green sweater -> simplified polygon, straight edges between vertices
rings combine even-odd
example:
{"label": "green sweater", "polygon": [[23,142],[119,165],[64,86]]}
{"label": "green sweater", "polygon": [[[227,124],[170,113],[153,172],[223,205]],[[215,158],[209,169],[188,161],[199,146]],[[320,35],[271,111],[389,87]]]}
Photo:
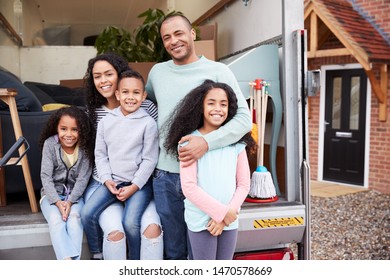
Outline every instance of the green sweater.
{"label": "green sweater", "polygon": [[206,79],[210,79],[216,82],[223,82],[231,86],[237,95],[238,101],[238,108],[237,113],[233,119],[217,130],[203,136],[208,144],[210,150],[220,148],[235,143],[242,138],[243,135],[250,131],[252,126],[248,106],[235,77],[231,71],[225,64],[209,60],[203,56],[195,62],[184,65],[175,65],[172,60],[154,65],[149,74],[146,89],[148,94],[148,98],[157,103],[159,114],[158,123],[158,127],[160,131],[160,141],[159,139],[160,151],[157,168],[168,172],[179,173],[179,163],[177,159],[170,155],[168,155],[163,147],[165,137],[161,129],[166,120],[171,114],[178,102],[188,93],[194,88],[198,86]]}

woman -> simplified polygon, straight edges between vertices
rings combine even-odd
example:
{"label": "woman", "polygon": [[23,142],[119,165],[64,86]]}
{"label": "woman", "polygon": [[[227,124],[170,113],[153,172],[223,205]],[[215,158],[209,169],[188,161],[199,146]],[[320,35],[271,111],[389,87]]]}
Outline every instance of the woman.
{"label": "woman", "polygon": [[[118,55],[111,53],[106,53],[91,59],[88,64],[88,68],[84,79],[87,92],[87,114],[96,127],[99,121],[112,110],[119,106],[119,102],[115,96],[119,74],[126,70],[130,69],[126,60]],[[91,254],[91,259],[126,259],[126,241],[124,231],[122,224],[123,207],[122,203],[118,201],[105,209],[100,216],[99,223],[103,233],[92,240],[87,240]],[[141,259],[163,259],[163,243],[160,219],[155,209],[153,200],[146,209],[141,221]],[[102,184],[97,178],[96,168],[94,168],[92,176],[84,196],[86,203],[95,190]],[[157,109],[153,102],[146,100],[140,105],[157,121]],[[82,223],[89,223],[84,219],[82,214]]]}

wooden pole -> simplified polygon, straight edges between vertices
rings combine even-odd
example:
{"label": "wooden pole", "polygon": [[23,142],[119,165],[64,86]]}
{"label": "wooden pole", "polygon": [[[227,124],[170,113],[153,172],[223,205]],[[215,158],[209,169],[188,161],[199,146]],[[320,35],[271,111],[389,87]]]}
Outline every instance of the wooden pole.
{"label": "wooden pole", "polygon": [[[0,89],[0,98],[8,105],[10,109],[10,113],[16,140],[18,140],[21,135],[22,137],[22,132],[18,113],[15,98],[16,94],[17,95],[16,91],[9,89]],[[20,162],[22,167],[25,182],[28,194],[31,209],[33,213],[38,213],[38,207],[32,182],[30,170],[28,162],[27,155],[24,155]],[[19,149],[19,155],[21,156],[25,151],[25,147],[23,144]]]}

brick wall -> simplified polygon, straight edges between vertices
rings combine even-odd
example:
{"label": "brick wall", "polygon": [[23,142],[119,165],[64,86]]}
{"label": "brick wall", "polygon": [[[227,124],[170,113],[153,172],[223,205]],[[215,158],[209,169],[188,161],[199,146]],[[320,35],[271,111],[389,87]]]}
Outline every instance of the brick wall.
{"label": "brick wall", "polygon": [[390,174],[389,170],[390,164],[390,92],[390,70],[388,65],[388,70],[387,109],[387,121],[383,122],[379,121],[379,101],[373,93],[372,98],[371,109],[370,150],[370,166],[369,183],[370,187],[385,193],[390,194]]}

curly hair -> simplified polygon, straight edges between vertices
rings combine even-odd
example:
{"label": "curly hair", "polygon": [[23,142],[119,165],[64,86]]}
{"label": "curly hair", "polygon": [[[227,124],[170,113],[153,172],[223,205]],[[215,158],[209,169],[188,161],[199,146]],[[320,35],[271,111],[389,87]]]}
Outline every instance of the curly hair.
{"label": "curly hair", "polygon": [[63,116],[68,116],[75,119],[77,124],[79,138],[78,143],[79,147],[86,155],[89,159],[91,166],[94,162],[94,141],[91,141],[90,136],[93,132],[93,125],[89,119],[86,113],[81,109],[75,106],[70,106],[68,107],[64,107],[57,110],[51,115],[43,131],[42,132],[39,145],[41,150],[42,151],[45,140],[50,137],[54,135],[58,134],[58,125],[60,121]]}
{"label": "curly hair", "polygon": [[116,71],[118,76],[124,71],[132,69],[129,66],[127,61],[122,57],[112,52],[108,52],[97,56],[89,60],[87,69],[86,73],[84,77],[84,86],[87,92],[87,113],[93,124],[97,125],[96,109],[107,103],[106,98],[101,95],[96,88],[92,71],[96,62],[101,61],[105,61],[112,65]]}
{"label": "curly hair", "polygon": [[[211,89],[219,88],[225,91],[228,98],[228,114],[226,120],[221,124],[223,125],[230,121],[236,114],[238,107],[236,94],[230,86],[225,83],[215,82],[211,80],[205,80],[201,85],[193,89],[177,104],[171,115],[165,123],[162,129],[166,134],[166,139],[164,145],[164,147],[168,153],[177,157],[178,155],[177,146],[180,139],[184,136],[189,134],[203,126],[204,119],[203,114],[203,105],[205,97]],[[250,133],[247,133],[238,141],[246,144],[248,153],[253,153],[255,146],[255,142]]]}

